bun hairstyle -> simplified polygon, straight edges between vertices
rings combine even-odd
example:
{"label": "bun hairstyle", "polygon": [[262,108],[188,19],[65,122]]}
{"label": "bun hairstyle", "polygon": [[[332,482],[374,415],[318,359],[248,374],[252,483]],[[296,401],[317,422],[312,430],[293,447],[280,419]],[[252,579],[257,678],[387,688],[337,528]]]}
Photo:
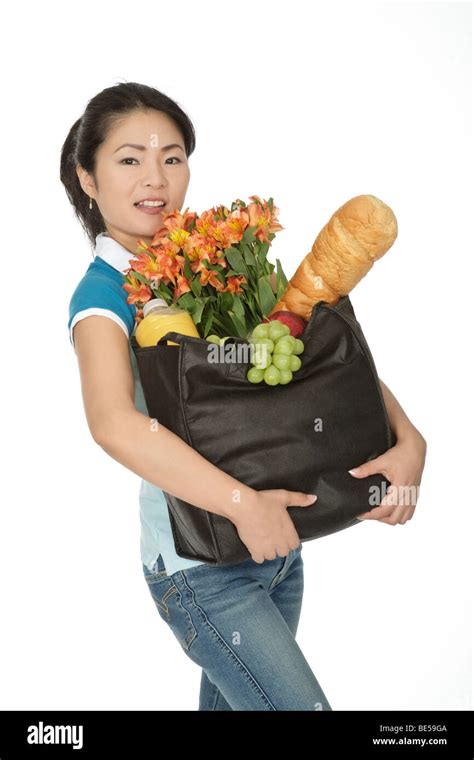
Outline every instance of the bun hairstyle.
{"label": "bun hairstyle", "polygon": [[104,141],[114,123],[133,111],[154,109],[168,115],[182,134],[187,158],[194,152],[196,139],[194,127],[190,119],[177,103],[159,90],[139,83],[126,82],[104,89],[89,101],[83,115],[74,122],[62,147],[60,161],[60,178],[70,202],[92,245],[95,246],[95,237],[106,230],[105,224],[96,202],[92,200],[92,210],[89,206],[90,199],[81,186],[76,170],[78,163],[92,175],[98,187],[95,174],[97,149]]}

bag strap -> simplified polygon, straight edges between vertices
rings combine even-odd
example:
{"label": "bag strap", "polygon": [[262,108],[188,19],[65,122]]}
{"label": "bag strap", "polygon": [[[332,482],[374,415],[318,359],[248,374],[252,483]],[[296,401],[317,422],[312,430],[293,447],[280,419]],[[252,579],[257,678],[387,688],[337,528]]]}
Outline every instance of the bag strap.
{"label": "bag strap", "polygon": [[184,338],[193,337],[191,336],[186,336],[180,333],[173,331],[169,331],[164,335],[157,341],[156,345],[161,345],[165,344],[168,339],[174,342],[178,343],[182,342]]}

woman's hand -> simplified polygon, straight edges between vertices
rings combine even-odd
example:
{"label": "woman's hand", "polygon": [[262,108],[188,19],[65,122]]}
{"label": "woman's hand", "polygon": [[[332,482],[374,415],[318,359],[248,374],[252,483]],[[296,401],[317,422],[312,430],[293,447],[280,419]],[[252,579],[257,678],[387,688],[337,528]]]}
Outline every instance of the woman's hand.
{"label": "woman's hand", "polygon": [[287,510],[288,506],[311,507],[316,501],[316,497],[300,492],[289,491],[284,489],[271,489],[253,492],[251,499],[240,504],[233,519],[234,524],[240,538],[247,548],[253,560],[260,564],[266,560],[273,560],[277,556],[284,557],[292,550],[298,548],[300,540],[293,522]]}
{"label": "woman's hand", "polygon": [[391,525],[404,524],[413,517],[419,493],[419,488],[424,467],[427,446],[425,438],[414,428],[385,453],[349,471],[355,477],[361,478],[378,473],[383,474],[391,484],[387,489],[386,494],[378,506],[358,516],[358,520],[367,519],[377,520]]}

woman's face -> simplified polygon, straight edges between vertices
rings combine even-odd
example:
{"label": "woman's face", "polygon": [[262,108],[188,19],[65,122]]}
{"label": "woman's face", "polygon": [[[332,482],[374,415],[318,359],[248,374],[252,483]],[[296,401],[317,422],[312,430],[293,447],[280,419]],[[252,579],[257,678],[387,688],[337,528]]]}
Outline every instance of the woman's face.
{"label": "woman's face", "polygon": [[[190,171],[186,155],[183,137],[171,118],[161,112],[151,109],[145,111],[137,110],[116,121],[96,153],[96,184],[93,177],[78,166],[77,171],[82,187],[98,206],[109,234],[131,252],[136,253],[138,238],[150,243],[155,233],[162,225],[163,214],[182,208],[190,179]],[[136,204],[147,199],[160,199],[166,202],[164,209],[145,209]]]}

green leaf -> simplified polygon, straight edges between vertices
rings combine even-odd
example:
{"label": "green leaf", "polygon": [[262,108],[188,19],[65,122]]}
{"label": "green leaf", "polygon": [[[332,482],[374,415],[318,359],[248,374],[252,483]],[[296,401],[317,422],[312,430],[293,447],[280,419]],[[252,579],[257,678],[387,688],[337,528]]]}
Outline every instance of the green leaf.
{"label": "green leaf", "polygon": [[176,303],[178,304],[180,308],[183,308],[192,312],[195,301],[194,296],[190,292],[186,292],[178,298]]}
{"label": "green leaf", "polygon": [[243,241],[250,244],[254,244],[256,239],[254,234],[257,230],[257,226],[252,226],[254,227],[248,226],[250,227],[247,227],[242,238]]}
{"label": "green leaf", "polygon": [[249,324],[252,328],[261,321],[259,314],[259,309],[258,305],[255,300],[253,294],[248,294],[245,306],[249,314],[246,320],[246,323]]}
{"label": "green leaf", "polygon": [[258,284],[260,304],[263,316],[267,316],[274,306],[276,302],[276,299],[269,282],[268,275],[264,275],[259,278]]}
{"label": "green leaf", "polygon": [[238,249],[233,247],[229,247],[224,251],[226,259],[230,264],[233,270],[241,274],[248,276],[248,270],[241,253]]}
{"label": "green leaf", "polygon": [[218,264],[212,264],[209,262],[207,260],[205,265],[207,269],[219,272],[222,272],[222,266]]}
{"label": "green leaf", "polygon": [[190,280],[190,286],[193,293],[198,297],[201,295],[202,287],[201,283],[200,282],[199,275]]}
{"label": "green leaf", "polygon": [[203,309],[204,309],[205,305],[201,299],[197,298],[195,300],[195,307],[192,315],[193,320],[197,326],[201,321]]}
{"label": "green leaf", "polygon": [[172,303],[173,299],[173,295],[170,289],[162,283],[157,287],[153,287],[152,290],[153,296],[156,298],[161,298],[165,300],[168,305]]}
{"label": "green leaf", "polygon": [[138,272],[133,271],[133,272],[129,273],[139,281],[146,285],[150,286],[150,282],[145,276]]}
{"label": "green leaf", "polygon": [[228,292],[221,292],[219,295],[219,303],[220,309],[225,312],[231,308],[233,304],[232,294]]}
{"label": "green leaf", "polygon": [[249,266],[256,267],[256,257],[252,247],[248,244],[244,243],[241,243],[242,252],[246,264]]}
{"label": "green leaf", "polygon": [[213,310],[210,304],[206,304],[206,307],[205,307],[207,311],[204,323],[203,333],[203,337],[207,337],[210,331],[213,319]]}
{"label": "green leaf", "polygon": [[258,254],[258,261],[261,267],[264,267],[266,263],[266,258],[269,247],[270,246],[266,243],[261,243],[260,246]]}
{"label": "green leaf", "polygon": [[232,320],[228,314],[220,313],[218,315],[215,312],[214,314],[213,322],[219,326],[222,331],[221,337],[228,335],[233,335],[235,328]]}
{"label": "green leaf", "polygon": [[241,318],[231,310],[228,313],[232,320],[234,326],[231,335],[245,338],[247,334],[248,330],[243,319]]}
{"label": "green leaf", "polygon": [[280,260],[276,258],[277,266],[277,276],[276,280],[277,284],[277,291],[276,296],[277,300],[280,300],[286,290],[288,286],[288,281],[282,267]]}
{"label": "green leaf", "polygon": [[245,314],[244,304],[243,306],[242,299],[236,294],[232,294],[233,298],[233,302],[232,307],[233,311],[240,317],[244,318]]}
{"label": "green leaf", "polygon": [[285,274],[280,261],[279,259],[276,259],[277,265],[277,275],[279,274],[285,287],[289,286],[288,285],[288,281]]}

